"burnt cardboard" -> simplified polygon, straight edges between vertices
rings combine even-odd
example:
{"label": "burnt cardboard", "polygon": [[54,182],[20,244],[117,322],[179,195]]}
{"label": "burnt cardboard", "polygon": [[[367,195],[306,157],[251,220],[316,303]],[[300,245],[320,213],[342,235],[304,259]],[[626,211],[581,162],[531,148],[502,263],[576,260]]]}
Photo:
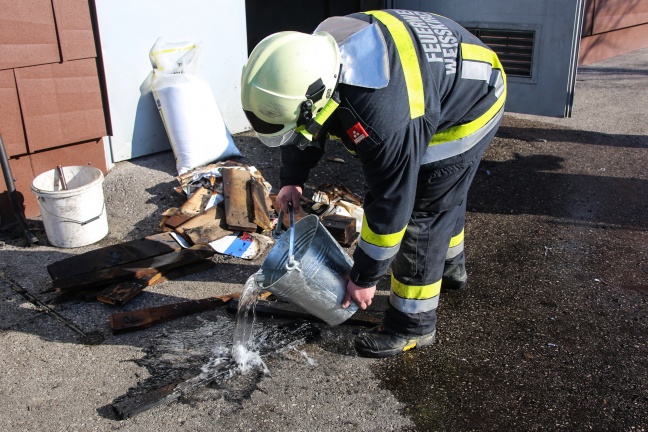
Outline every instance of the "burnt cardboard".
{"label": "burnt cardboard", "polygon": [[[32,170],[30,156],[22,156],[24,157],[14,158],[9,160],[9,164],[14,181],[14,185],[18,193],[18,200],[27,218],[39,216],[40,212],[37,199],[35,195],[31,190],[31,185],[35,176]],[[4,174],[0,178],[0,214],[2,218],[2,224],[5,225],[15,221],[13,207],[10,200],[6,184],[4,180]]]}
{"label": "burnt cardboard", "polygon": [[0,0],[0,69],[7,69],[47,63],[55,63],[61,60],[54,16],[51,0]]}
{"label": "burnt cardboard", "polygon": [[26,144],[17,92],[13,70],[0,71],[0,133],[7,153],[9,157],[16,155],[27,153],[27,149]]}
{"label": "burnt cardboard", "polygon": [[99,139],[69,146],[49,150],[37,153],[31,155],[32,168],[35,176],[53,169],[58,165],[69,166],[92,166],[97,168],[107,175],[107,167],[103,142]]}
{"label": "burnt cardboard", "polygon": [[37,151],[100,138],[106,135],[106,126],[101,93],[95,58],[29,67],[15,70],[16,81],[26,135],[28,152],[32,153]]}
{"label": "burnt cardboard", "polygon": [[66,61],[96,57],[97,55],[90,11],[88,0],[52,0],[59,39],[62,59]]}

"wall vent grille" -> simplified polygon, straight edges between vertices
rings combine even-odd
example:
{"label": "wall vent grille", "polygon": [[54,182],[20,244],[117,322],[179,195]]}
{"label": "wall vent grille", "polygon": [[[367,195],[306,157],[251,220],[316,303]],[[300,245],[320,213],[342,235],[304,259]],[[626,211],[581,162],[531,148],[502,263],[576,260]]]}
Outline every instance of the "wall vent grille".
{"label": "wall vent grille", "polygon": [[507,75],[511,76],[532,77],[533,56],[533,52],[535,37],[535,32],[531,31],[519,31],[509,30],[469,28],[467,29],[494,51],[496,52],[502,64]]}

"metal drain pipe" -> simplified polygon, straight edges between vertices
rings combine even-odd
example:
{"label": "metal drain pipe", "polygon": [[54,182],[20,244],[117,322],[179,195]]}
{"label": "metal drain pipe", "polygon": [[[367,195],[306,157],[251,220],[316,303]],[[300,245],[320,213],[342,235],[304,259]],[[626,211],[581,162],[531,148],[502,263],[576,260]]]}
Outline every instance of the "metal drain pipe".
{"label": "metal drain pipe", "polygon": [[0,163],[4,176],[4,178],[8,193],[13,209],[15,218],[20,224],[22,228],[29,245],[32,245],[38,243],[37,237],[30,231],[29,227],[17,198],[17,193],[7,155],[2,138],[0,133]]}

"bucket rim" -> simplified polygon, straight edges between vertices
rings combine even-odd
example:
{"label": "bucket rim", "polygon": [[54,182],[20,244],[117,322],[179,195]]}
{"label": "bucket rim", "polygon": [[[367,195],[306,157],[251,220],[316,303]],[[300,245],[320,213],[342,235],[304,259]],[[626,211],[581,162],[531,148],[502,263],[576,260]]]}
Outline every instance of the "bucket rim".
{"label": "bucket rim", "polygon": [[[316,234],[319,227],[318,225],[319,219],[316,215],[310,214],[306,216],[295,222],[295,231],[299,227],[300,229],[304,229],[304,225],[305,227],[313,229],[313,233],[312,238]],[[276,245],[281,241],[284,241],[288,245],[289,241],[290,230],[285,230],[281,235],[275,243],[275,245],[266,256],[262,264],[261,265],[261,269],[266,270],[272,270],[265,266],[269,261],[269,257],[275,250]],[[297,254],[298,250],[294,252]],[[297,259],[297,256],[294,257]]]}
{"label": "bucket rim", "polygon": [[103,183],[104,179],[104,174],[99,168],[91,166],[77,165],[69,165],[62,168],[77,168],[93,170],[99,173],[98,177],[90,182],[80,187],[64,190],[52,191],[41,189],[35,186],[35,182],[42,176],[56,170],[56,168],[42,172],[42,173],[35,177],[30,186],[33,193],[39,196],[50,196],[63,198],[65,197],[77,195],[82,192],[93,187],[98,184]]}

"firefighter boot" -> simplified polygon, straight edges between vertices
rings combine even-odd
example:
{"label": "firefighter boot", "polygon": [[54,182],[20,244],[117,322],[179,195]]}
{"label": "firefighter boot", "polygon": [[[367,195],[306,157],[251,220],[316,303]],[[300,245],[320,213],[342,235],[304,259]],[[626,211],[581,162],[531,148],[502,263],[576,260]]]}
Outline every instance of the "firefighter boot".
{"label": "firefighter boot", "polygon": [[434,342],[436,330],[424,335],[409,334],[409,335],[398,334],[387,329],[382,326],[377,326],[368,331],[357,336],[355,340],[355,348],[358,354],[363,357],[367,357],[378,358],[394,356],[402,353],[416,347],[422,347],[430,345]]}
{"label": "firefighter boot", "polygon": [[467,282],[467,273],[464,264],[445,264],[442,280],[442,284],[441,285],[444,290],[446,289],[455,290],[460,289],[466,286]]}

